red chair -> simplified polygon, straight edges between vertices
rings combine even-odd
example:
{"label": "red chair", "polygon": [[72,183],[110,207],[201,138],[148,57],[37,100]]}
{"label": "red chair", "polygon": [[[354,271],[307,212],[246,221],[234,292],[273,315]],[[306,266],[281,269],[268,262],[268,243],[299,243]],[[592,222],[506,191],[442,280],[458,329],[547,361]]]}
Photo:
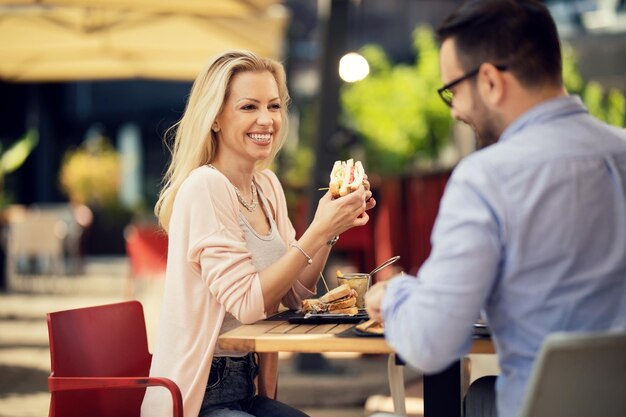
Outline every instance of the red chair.
{"label": "red chair", "polygon": [[164,277],[167,262],[168,236],[163,231],[152,225],[147,226],[143,225],[128,225],[124,232],[126,246],[126,250],[130,264],[129,275],[126,290],[126,298],[132,298],[134,294],[135,280],[140,279],[152,279]]}
{"label": "red chair", "polygon": [[173,399],[173,417],[183,417],[182,395],[178,387],[171,379],[148,376],[152,355],[149,353],[142,305],[137,300],[112,304],[48,313],[47,318],[51,360],[51,373],[48,379],[48,385],[51,396],[49,417],[139,417],[146,386],[162,386],[169,390]]}

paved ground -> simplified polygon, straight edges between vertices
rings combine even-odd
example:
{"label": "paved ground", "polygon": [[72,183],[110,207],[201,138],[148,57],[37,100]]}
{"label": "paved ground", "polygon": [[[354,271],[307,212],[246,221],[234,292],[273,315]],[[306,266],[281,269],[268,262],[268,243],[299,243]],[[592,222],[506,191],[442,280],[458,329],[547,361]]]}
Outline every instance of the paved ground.
{"label": "paved ground", "polygon": [[[23,291],[15,293],[0,293],[0,417],[45,417],[48,412],[49,397],[46,379],[50,371],[48,340],[45,316],[47,312],[120,301],[124,299],[124,290],[127,267],[125,258],[90,259],[86,266],[86,274],[79,276],[58,278],[53,282],[35,282]],[[302,358],[286,354],[280,357],[279,399],[301,409],[313,417],[365,417],[374,411],[391,409],[391,401],[388,395],[386,368],[387,358],[383,356],[328,355],[324,357],[334,372],[320,373],[305,373],[298,364]],[[149,336],[153,333],[157,322],[161,288],[160,281],[142,282],[137,288],[136,297],[144,306]],[[407,387],[407,408],[411,416],[422,415],[421,381],[417,373],[407,368],[405,372]]]}

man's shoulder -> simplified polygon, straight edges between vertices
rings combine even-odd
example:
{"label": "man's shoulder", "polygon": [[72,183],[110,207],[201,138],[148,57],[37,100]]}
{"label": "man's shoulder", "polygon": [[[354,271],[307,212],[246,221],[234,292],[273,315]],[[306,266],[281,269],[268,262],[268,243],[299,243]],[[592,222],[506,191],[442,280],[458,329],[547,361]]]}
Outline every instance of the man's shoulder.
{"label": "man's shoulder", "polygon": [[501,143],[497,143],[490,146],[474,152],[463,158],[457,165],[454,171],[454,176],[474,176],[474,175],[495,169],[501,164],[508,154],[506,148],[508,147]]}

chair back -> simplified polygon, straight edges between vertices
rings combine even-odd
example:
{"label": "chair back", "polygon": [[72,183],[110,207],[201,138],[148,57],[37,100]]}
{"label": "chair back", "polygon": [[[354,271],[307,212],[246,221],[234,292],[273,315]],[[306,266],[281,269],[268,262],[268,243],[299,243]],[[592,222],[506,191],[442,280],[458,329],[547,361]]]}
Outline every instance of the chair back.
{"label": "chair back", "polygon": [[167,235],[155,226],[129,225],[125,231],[126,250],[129,257],[131,269],[131,273],[135,278],[142,277],[159,277],[164,273],[167,261],[168,239]]}
{"label": "chair back", "polygon": [[621,333],[557,333],[549,336],[544,343],[532,372],[523,406],[522,417],[587,417],[591,416],[614,417],[626,417],[626,332]]}
{"label": "chair back", "polygon": [[[148,376],[151,360],[147,340],[143,308],[137,300],[119,303],[57,312],[47,314],[51,360],[51,377],[101,377]],[[80,416],[107,417],[138,416],[145,389],[88,389],[51,391],[50,417],[76,417]]]}

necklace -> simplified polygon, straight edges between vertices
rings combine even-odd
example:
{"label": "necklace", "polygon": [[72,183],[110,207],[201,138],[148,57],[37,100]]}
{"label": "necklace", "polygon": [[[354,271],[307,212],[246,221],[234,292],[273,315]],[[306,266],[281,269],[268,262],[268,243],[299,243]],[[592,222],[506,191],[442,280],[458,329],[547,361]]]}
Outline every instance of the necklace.
{"label": "necklace", "polygon": [[[258,204],[258,199],[257,190],[254,180],[251,184],[251,189],[252,197],[250,202],[246,201],[240,191],[235,185],[231,183],[231,184],[235,190],[237,196],[239,201],[249,212],[253,212],[256,208]],[[214,169],[220,171],[211,164],[208,164],[208,166]]]}
{"label": "necklace", "polygon": [[256,208],[258,204],[257,194],[257,190],[255,185],[252,181],[251,186],[252,198],[249,204],[243,197],[241,193],[237,187],[233,185],[234,188],[240,203],[250,212],[253,212]]}

